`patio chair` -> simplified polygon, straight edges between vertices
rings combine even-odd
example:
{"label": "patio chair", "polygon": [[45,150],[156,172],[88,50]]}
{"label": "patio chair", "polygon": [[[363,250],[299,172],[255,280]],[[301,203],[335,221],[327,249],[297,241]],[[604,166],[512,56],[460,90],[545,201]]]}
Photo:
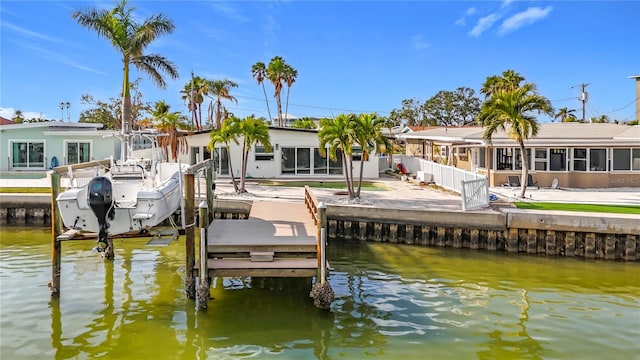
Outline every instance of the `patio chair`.
{"label": "patio chair", "polygon": [[507,176],[508,181],[506,182],[508,183],[504,183],[503,186],[516,187],[520,187],[521,183],[520,182],[520,177],[518,176]]}
{"label": "patio chair", "polygon": [[539,189],[540,187],[538,184],[538,182],[534,180],[531,174],[528,174],[527,183],[527,187],[536,187],[536,189]]}

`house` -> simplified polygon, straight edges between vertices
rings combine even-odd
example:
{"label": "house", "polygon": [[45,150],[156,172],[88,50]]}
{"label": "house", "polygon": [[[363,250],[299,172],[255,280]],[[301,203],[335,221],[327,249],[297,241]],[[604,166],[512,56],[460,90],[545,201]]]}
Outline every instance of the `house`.
{"label": "house", "polygon": [[[555,123],[540,124],[538,135],[525,141],[526,159],[529,171],[540,186],[550,187],[554,184],[563,187],[585,188],[640,187],[640,126],[632,126],[615,124]],[[470,171],[488,175],[490,187],[509,182],[507,177],[521,174],[520,151],[518,144],[502,131],[493,134],[491,145],[483,139],[484,127],[468,127],[450,128],[440,127],[432,129],[401,134],[397,136],[406,142],[406,154]]]}
{"label": "house", "polygon": [[15,122],[11,120],[0,116],[0,125],[8,125],[15,124]]}
{"label": "house", "polygon": [[[268,153],[263,145],[255,145],[250,149],[247,166],[247,178],[291,178],[302,177],[329,178],[333,177],[343,178],[343,172],[342,159],[332,160],[320,153],[319,148],[318,130],[270,127],[270,141],[273,148]],[[229,155],[224,144],[217,144],[213,154],[208,149],[210,138],[209,132],[202,132],[188,136],[187,141],[189,149],[188,153],[180,154],[180,161],[185,163],[194,164],[204,159],[214,158],[217,176],[229,176],[228,164],[230,158],[235,176],[239,176],[241,163],[242,153],[241,145],[231,144]],[[363,164],[363,178],[375,178],[379,177],[378,155],[372,154],[367,161],[362,161],[358,148],[354,148],[354,174],[358,174],[361,164]]]}
{"label": "house", "polygon": [[0,125],[0,172],[26,171],[33,172],[42,172],[54,166],[72,164],[108,158],[113,155],[117,160],[120,153],[120,144],[118,139],[113,136],[117,131],[98,130],[104,125],[97,124],[61,122],[53,121],[49,122],[25,123],[6,125]]}

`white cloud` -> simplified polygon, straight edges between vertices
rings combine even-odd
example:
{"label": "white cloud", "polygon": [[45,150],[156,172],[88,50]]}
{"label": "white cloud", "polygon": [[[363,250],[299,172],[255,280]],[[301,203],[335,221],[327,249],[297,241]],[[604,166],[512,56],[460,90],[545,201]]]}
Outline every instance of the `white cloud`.
{"label": "white cloud", "polygon": [[506,7],[512,3],[514,1],[512,0],[503,0],[502,4],[501,5],[501,9]]}
{"label": "white cloud", "polygon": [[21,46],[28,49],[42,57],[48,59],[82,70],[102,75],[107,75],[107,74],[98,70],[79,64],[68,57],[63,55],[58,52],[52,51],[34,46],[23,44]]}
{"label": "white cloud", "polygon": [[477,37],[492,26],[496,21],[500,19],[500,15],[495,13],[484,17],[480,18],[474,27],[469,33],[470,36]]}
{"label": "white cloud", "polygon": [[502,35],[516,30],[524,26],[532,24],[548,16],[552,10],[552,6],[548,6],[543,9],[539,7],[531,7],[524,11],[516,14],[510,17],[503,22],[500,27],[498,33]]}
{"label": "white cloud", "polygon": [[475,14],[477,11],[475,7],[471,7],[469,8],[468,8],[463,16],[457,20],[456,21],[454,24],[458,26],[462,26],[466,25],[466,18]]}
{"label": "white cloud", "polygon": [[68,44],[64,40],[46,35],[47,34],[38,33],[11,23],[4,21],[2,23],[2,27],[19,34],[24,37],[34,38],[62,44]]}
{"label": "white cloud", "polygon": [[[15,115],[16,109],[9,107],[7,108],[0,108],[0,116],[7,119],[11,120]],[[30,119],[39,118],[44,118],[42,119],[48,118],[45,114],[38,112],[27,112],[23,111],[22,114],[23,118],[30,120]]]}
{"label": "white cloud", "polygon": [[418,34],[411,37],[411,41],[415,48],[418,49],[424,49],[429,47],[430,43],[424,39],[422,34]]}

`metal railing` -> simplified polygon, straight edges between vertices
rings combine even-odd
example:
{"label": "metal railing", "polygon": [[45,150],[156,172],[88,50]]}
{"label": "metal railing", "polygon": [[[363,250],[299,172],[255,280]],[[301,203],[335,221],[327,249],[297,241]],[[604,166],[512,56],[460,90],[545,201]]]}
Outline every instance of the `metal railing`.
{"label": "metal railing", "polygon": [[489,206],[489,195],[488,180],[485,178],[466,181],[461,181],[462,210],[464,211],[485,208]]}

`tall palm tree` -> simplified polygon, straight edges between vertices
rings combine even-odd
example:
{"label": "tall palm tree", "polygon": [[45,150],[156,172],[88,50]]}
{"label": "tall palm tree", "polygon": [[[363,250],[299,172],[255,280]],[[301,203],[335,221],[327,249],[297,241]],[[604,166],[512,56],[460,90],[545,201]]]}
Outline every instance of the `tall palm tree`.
{"label": "tall palm tree", "polygon": [[351,122],[351,126],[355,135],[354,138],[355,143],[359,145],[361,149],[361,158],[358,185],[355,195],[356,199],[360,197],[364,164],[364,161],[368,161],[369,156],[372,152],[381,153],[390,151],[392,146],[390,140],[382,134],[382,130],[386,125],[385,118],[379,117],[373,112],[368,114],[360,114],[352,118]]}
{"label": "tall palm tree", "polygon": [[558,109],[554,116],[554,120],[560,118],[561,122],[576,122],[577,118],[575,114],[573,114],[577,111],[574,109],[568,109],[567,107],[563,107],[563,108]]}
{"label": "tall palm tree", "polygon": [[238,185],[235,178],[230,153],[230,147],[231,141],[239,145],[238,138],[240,134],[240,119],[233,116],[228,118],[227,118],[222,122],[220,127],[211,131],[210,136],[210,141],[208,145],[209,150],[213,153],[215,150],[216,144],[220,143],[225,145],[227,153],[229,173],[231,174],[232,182],[234,187],[234,191],[238,194],[239,190]]}
{"label": "tall palm tree", "polygon": [[284,124],[282,115],[281,92],[283,87],[283,83],[288,70],[286,62],[280,56],[276,56],[271,59],[266,70],[266,76],[269,81],[273,84],[274,88],[274,97],[276,98],[278,115],[278,126],[283,127]]}
{"label": "tall palm tree", "polygon": [[265,147],[265,151],[270,152],[272,147],[270,141],[269,127],[262,118],[256,118],[253,114],[244,118],[239,124],[240,134],[243,138],[242,153],[242,163],[240,183],[240,187],[239,192],[243,193],[246,192],[245,186],[249,152],[252,147],[257,144],[260,144]]}
{"label": "tall palm tree", "polygon": [[17,123],[23,123],[25,119],[24,118],[23,112],[20,110],[15,110],[15,113],[12,119],[12,121],[16,122]]}
{"label": "tall palm tree", "polygon": [[202,130],[202,104],[206,95],[208,95],[208,85],[206,79],[193,75],[190,81],[186,83],[181,91],[182,97],[191,113],[192,125],[197,130]]}
{"label": "tall palm tree", "polygon": [[296,81],[298,72],[297,71],[297,70],[287,64],[285,73],[284,80],[287,86],[287,93],[286,100],[285,113],[287,116],[289,115],[288,110],[289,99],[290,89],[293,84]]}
{"label": "tall palm tree", "polygon": [[215,129],[219,128],[223,119],[223,116],[226,112],[226,110],[222,104],[223,99],[232,101],[237,103],[236,97],[230,95],[230,89],[234,87],[238,87],[238,84],[232,81],[227,79],[221,80],[211,80],[207,81],[207,93],[211,95],[215,99],[216,103],[216,112]]}
{"label": "tall palm tree", "polygon": [[320,129],[318,133],[319,141],[319,151],[324,157],[325,153],[332,160],[337,160],[338,151],[341,154],[343,167],[348,194],[350,199],[356,198],[353,186],[352,165],[352,147],[356,136],[351,122],[355,115],[351,114],[341,114],[332,119],[321,119],[319,123]]}
{"label": "tall palm tree", "polygon": [[502,72],[502,76],[493,76],[487,77],[486,81],[483,84],[480,93],[484,94],[486,99],[490,97],[495,93],[499,91],[512,91],[518,88],[521,82],[525,80],[521,75],[513,70],[506,70]]}
{"label": "tall palm tree", "polygon": [[166,83],[161,74],[162,71],[174,79],[178,78],[178,72],[174,64],[163,56],[156,54],[145,54],[146,48],[155,40],[161,36],[172,32],[175,27],[172,21],[163,14],[156,14],[139,22],[133,14],[134,7],[127,7],[127,0],[121,0],[112,10],[91,8],[85,12],[79,11],[72,12],[72,17],[82,26],[95,31],[99,37],[103,37],[110,41],[111,43],[122,56],[123,68],[122,97],[122,130],[123,134],[129,133],[131,124],[131,100],[129,79],[130,75],[129,66],[133,65],[140,71],[145,73],[161,88],[166,88]]}
{"label": "tall palm tree", "polygon": [[262,86],[269,117],[269,122],[272,122],[272,118],[270,112],[269,102],[267,97],[266,90],[264,83],[266,76],[266,65],[262,62],[256,62],[251,68],[252,75],[256,80],[258,84]]}
{"label": "tall palm tree", "polygon": [[180,152],[185,152],[188,148],[188,144],[186,138],[188,126],[186,117],[177,112],[170,112],[170,105],[166,104],[164,100],[160,100],[155,103],[152,112],[156,122],[156,130],[167,135],[158,138],[158,145],[165,150],[166,155],[176,161]]}
{"label": "tall palm tree", "polygon": [[522,167],[520,198],[524,198],[527,184],[528,172],[528,163],[523,159],[526,155],[524,140],[537,135],[539,127],[538,123],[533,113],[544,113],[550,116],[554,114],[553,108],[549,100],[537,93],[535,84],[527,83],[513,91],[498,91],[492,94],[489,100],[483,104],[479,115],[479,121],[486,127],[482,137],[491,145],[493,135],[499,131],[503,131],[519,144]]}

